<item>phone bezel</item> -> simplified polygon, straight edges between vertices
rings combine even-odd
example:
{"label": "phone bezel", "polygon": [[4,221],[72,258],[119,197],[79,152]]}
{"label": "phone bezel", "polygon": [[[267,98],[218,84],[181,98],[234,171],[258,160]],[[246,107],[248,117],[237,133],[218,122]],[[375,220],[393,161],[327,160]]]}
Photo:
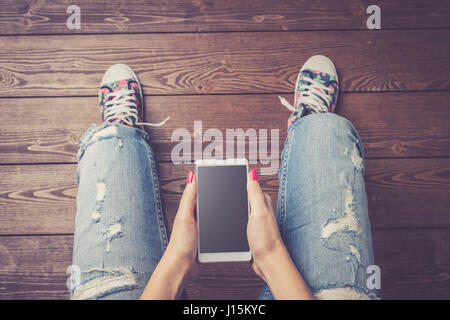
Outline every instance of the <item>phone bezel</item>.
{"label": "phone bezel", "polygon": [[[200,252],[200,234],[199,223],[197,223],[198,233],[198,258],[199,262],[203,263],[214,262],[227,262],[250,261],[251,259],[251,251],[229,252],[225,252],[203,253]],[[226,159],[222,160],[212,159],[204,159],[196,160],[195,165],[195,174],[198,178],[198,167],[205,166],[223,166],[246,165],[246,175],[248,180],[248,160],[244,158],[239,158],[237,159]],[[197,204],[196,208],[196,213],[197,221],[199,221],[199,207]],[[248,216],[250,213],[250,207],[248,202]],[[198,204],[198,192],[197,194],[197,202]]]}

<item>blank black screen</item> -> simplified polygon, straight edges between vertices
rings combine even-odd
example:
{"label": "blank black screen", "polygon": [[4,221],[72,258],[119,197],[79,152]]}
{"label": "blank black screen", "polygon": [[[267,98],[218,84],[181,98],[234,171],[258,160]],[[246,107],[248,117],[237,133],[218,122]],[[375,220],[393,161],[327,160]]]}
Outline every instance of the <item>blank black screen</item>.
{"label": "blank black screen", "polygon": [[197,184],[198,200],[197,204],[199,217],[198,221],[199,229],[199,248],[201,253],[228,252],[245,252],[249,250],[246,232],[248,217],[248,200],[246,187],[247,179],[247,170],[245,165],[233,165],[231,166],[199,166],[197,169]]}

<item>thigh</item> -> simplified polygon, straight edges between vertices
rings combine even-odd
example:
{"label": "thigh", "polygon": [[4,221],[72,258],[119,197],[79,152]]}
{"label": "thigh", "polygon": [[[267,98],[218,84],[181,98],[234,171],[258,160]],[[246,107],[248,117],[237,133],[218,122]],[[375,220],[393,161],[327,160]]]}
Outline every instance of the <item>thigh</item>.
{"label": "thigh", "polygon": [[79,155],[79,163],[77,172],[78,188],[74,238],[73,266],[78,272],[78,278],[72,291],[72,299],[138,299],[142,291],[163,253],[168,242],[159,184],[157,164],[147,134],[141,130],[121,125],[111,125],[100,127],[92,127],[83,137]]}
{"label": "thigh", "polygon": [[[279,172],[280,186],[278,197],[277,219],[284,242],[294,262],[312,291],[318,298],[357,299],[376,298],[376,291],[367,288],[367,267],[374,264],[370,223],[368,215],[367,200],[363,175],[364,171],[363,150],[362,143],[356,130],[348,120],[331,113],[310,115],[297,120],[290,126],[282,158],[282,164]],[[264,288],[260,298],[271,298],[270,289]]]}

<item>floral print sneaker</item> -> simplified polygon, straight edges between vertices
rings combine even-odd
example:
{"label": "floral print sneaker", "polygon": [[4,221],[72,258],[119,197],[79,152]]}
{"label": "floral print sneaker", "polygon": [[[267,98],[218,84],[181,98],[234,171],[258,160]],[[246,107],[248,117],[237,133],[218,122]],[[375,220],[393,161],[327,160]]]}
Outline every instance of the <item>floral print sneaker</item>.
{"label": "floral print sneaker", "polygon": [[99,92],[99,100],[102,122],[119,123],[133,127],[138,127],[142,130],[144,125],[151,126],[162,126],[169,118],[158,124],[146,123],[143,122],[143,96],[141,87],[137,77],[129,66],[122,64],[115,64],[106,71],[103,78]]}
{"label": "floral print sneaker", "polygon": [[308,59],[302,67],[297,78],[295,91],[294,106],[291,105],[286,99],[279,97],[282,104],[291,111],[293,112],[288,121],[288,128],[297,119],[309,114],[314,113],[334,112],[337,101],[339,88],[337,72],[331,60],[324,56],[316,55]]}

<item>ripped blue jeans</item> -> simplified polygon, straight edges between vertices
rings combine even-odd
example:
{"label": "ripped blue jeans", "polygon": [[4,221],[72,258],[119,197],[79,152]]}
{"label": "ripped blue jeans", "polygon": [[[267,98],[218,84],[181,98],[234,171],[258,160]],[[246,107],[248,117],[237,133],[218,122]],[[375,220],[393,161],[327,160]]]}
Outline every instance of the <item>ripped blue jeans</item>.
{"label": "ripped blue jeans", "polygon": [[77,181],[79,185],[77,197],[77,211],[75,221],[73,264],[78,274],[72,270],[72,277],[78,277],[72,289],[71,299],[138,299],[168,244],[167,227],[160,190],[158,165],[147,133],[141,130],[123,125],[105,124],[101,127],[93,126],[84,134],[78,155]]}
{"label": "ripped blue jeans", "polygon": [[[357,132],[348,120],[333,114],[308,115],[296,120],[289,128],[282,156],[282,161],[279,173],[280,184],[277,211],[277,221],[285,244],[294,262],[316,297],[328,299],[355,299],[376,298],[376,291],[367,288],[367,267],[373,264],[372,243],[363,175],[364,169],[362,144]],[[168,244],[167,225],[160,191],[158,167],[148,135],[142,130],[121,125],[104,125],[91,127],[83,136],[78,158],[79,163],[77,172],[78,188],[74,243],[73,264],[79,271],[79,278],[72,289],[72,299],[138,299]],[[269,287],[264,284],[259,299],[273,299]]]}
{"label": "ripped blue jeans", "polygon": [[[366,286],[371,273],[367,273],[368,267],[374,265],[371,231],[364,180],[364,152],[361,140],[354,126],[344,118],[332,113],[309,115],[295,120],[289,127],[281,159],[279,174],[280,184],[277,203],[277,221],[280,233],[294,263],[316,297],[320,299],[377,299],[377,293],[373,286]],[[258,298],[262,299],[273,299],[270,289],[265,284]]]}

